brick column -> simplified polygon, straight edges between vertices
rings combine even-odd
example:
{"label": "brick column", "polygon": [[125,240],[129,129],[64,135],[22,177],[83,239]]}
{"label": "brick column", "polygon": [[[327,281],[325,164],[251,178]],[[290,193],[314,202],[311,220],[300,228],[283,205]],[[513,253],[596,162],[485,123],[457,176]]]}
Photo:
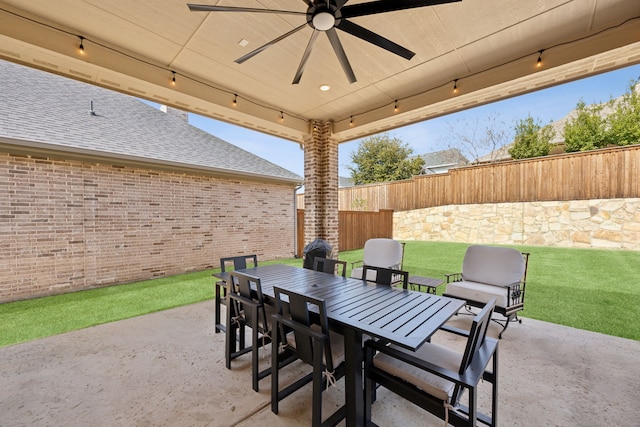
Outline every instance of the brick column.
{"label": "brick column", "polygon": [[321,238],[327,241],[332,246],[334,254],[338,253],[338,146],[338,142],[331,137],[332,125],[327,121],[314,121],[312,125],[312,131],[310,137],[305,142],[304,148],[305,190],[304,194],[305,212],[304,218],[305,226],[305,245],[316,238]]}

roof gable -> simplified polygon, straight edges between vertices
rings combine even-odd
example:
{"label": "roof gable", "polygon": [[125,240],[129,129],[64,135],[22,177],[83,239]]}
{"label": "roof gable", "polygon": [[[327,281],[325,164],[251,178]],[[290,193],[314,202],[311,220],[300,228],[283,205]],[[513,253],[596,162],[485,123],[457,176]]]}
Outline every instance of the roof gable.
{"label": "roof gable", "polygon": [[0,60],[0,73],[4,76],[2,100],[0,104],[0,138],[31,143],[62,151],[71,151],[116,158],[125,158],[145,162],[179,166],[221,173],[230,173],[299,183],[303,179],[296,174],[190,125],[178,115],[165,113],[130,96],[95,86]]}

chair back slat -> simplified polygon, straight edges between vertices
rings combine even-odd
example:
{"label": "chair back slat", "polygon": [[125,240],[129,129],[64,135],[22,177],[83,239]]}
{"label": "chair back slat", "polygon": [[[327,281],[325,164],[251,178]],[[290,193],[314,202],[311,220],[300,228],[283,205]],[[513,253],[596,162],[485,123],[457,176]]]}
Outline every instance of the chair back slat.
{"label": "chair back slat", "polygon": [[246,269],[248,265],[253,264],[252,267],[258,267],[257,254],[250,254],[252,255],[247,255],[228,257],[224,257],[220,259],[220,267],[222,272],[226,272],[229,265],[233,265],[233,270]]}
{"label": "chair back slat", "polygon": [[[263,309],[258,310],[258,324],[266,327],[267,324],[266,313],[264,309],[264,299],[263,297],[260,278],[231,270],[229,273],[231,283],[230,284],[230,292],[234,292],[248,300],[256,302],[259,306],[263,307]],[[242,307],[238,307],[238,312],[243,311],[247,324],[253,324],[254,318],[253,320],[254,312],[251,310],[242,310]]]}
{"label": "chair back slat", "polygon": [[[296,352],[299,358],[306,363],[313,365],[314,347],[313,339],[305,331],[313,330],[313,326],[316,325],[316,332],[320,332],[326,337],[323,341],[325,364],[329,371],[333,371],[333,363],[331,354],[331,345],[329,339],[329,332],[328,319],[326,314],[325,301],[278,287],[274,287],[274,292],[277,300],[280,313],[291,318],[293,322],[293,329],[295,340]],[[286,295],[287,300],[283,300],[282,295]]]}
{"label": "chair back slat", "polygon": [[399,270],[366,265],[364,264],[362,278],[368,280],[370,276],[367,271],[375,272],[375,283],[390,286],[394,285],[397,283],[402,283],[403,289],[408,289],[408,281],[409,273],[406,271]]}
{"label": "chair back slat", "polygon": [[[487,331],[496,303],[496,298],[492,298],[476,316],[474,317],[465,349],[461,362],[459,370],[459,374],[464,374],[474,360],[485,341]],[[456,404],[461,394],[461,390],[460,386],[456,386],[453,393],[451,403]]]}
{"label": "chair back slat", "polygon": [[345,261],[341,261],[327,258],[315,257],[314,261],[313,269],[316,271],[321,271],[326,273],[337,274],[346,277],[346,268],[347,264]]}
{"label": "chair back slat", "polygon": [[476,316],[474,317],[469,336],[463,356],[460,368],[458,373],[463,374],[471,364],[474,358],[483,344],[485,340],[487,330],[496,302],[496,298],[492,298]]}

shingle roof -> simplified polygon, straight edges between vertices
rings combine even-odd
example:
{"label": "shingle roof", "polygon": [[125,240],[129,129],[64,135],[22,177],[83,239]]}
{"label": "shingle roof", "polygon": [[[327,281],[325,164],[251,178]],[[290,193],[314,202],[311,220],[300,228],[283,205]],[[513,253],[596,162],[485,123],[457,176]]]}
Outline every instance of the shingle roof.
{"label": "shingle roof", "polygon": [[[0,60],[0,73],[3,77],[2,90],[0,96],[0,139],[23,141],[27,144],[40,145],[61,150],[184,167],[222,173],[231,173],[300,183],[304,179],[298,175],[188,124],[176,115],[165,113],[130,96],[19,65]],[[89,113],[92,101],[95,115]]]}
{"label": "shingle roof", "polygon": [[446,165],[446,166],[453,165],[457,166],[460,165],[465,165],[469,162],[459,150],[454,148],[438,151],[432,152],[420,155],[425,161],[424,167],[428,168]]}

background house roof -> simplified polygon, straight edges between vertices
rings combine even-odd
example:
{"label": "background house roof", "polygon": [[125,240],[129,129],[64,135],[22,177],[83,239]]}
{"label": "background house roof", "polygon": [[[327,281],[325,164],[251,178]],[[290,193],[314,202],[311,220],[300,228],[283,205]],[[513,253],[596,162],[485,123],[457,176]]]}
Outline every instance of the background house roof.
{"label": "background house roof", "polygon": [[81,82],[0,60],[0,74],[4,76],[0,109],[0,142],[26,148],[38,148],[70,153],[193,169],[228,175],[241,175],[256,178],[282,180],[293,183],[301,183],[303,178],[285,169],[188,124],[186,119],[187,113],[171,109],[165,113],[130,96]]}
{"label": "background house roof", "polygon": [[424,174],[428,174],[445,172],[449,169],[458,166],[468,165],[469,161],[457,148],[452,148],[450,149],[442,150],[428,153],[417,156],[422,158],[425,162],[423,167],[424,171]]}

